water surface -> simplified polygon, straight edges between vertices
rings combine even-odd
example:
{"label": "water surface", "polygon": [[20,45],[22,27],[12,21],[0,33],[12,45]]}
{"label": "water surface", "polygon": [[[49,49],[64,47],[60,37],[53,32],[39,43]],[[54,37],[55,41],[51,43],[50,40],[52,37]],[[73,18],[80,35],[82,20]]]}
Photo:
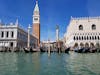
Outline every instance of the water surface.
{"label": "water surface", "polygon": [[51,54],[48,58],[48,54],[46,53],[25,53],[21,52],[23,53],[0,53],[0,75],[100,75],[100,54],[98,53],[93,53],[81,54],[72,52],[68,54],[62,53],[61,54],[55,53],[51,53]]}

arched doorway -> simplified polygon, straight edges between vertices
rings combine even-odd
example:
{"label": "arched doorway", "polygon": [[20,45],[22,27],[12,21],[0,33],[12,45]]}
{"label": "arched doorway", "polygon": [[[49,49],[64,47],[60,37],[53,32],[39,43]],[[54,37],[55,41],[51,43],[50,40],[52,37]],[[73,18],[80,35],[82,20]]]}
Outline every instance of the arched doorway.
{"label": "arched doorway", "polygon": [[98,43],[96,43],[95,47],[98,48],[100,47],[100,44]]}
{"label": "arched doorway", "polygon": [[94,47],[94,43],[90,43],[90,47],[93,48]]}
{"label": "arched doorway", "polygon": [[84,44],[82,43],[80,43],[80,47],[83,48],[84,46]]}
{"label": "arched doorway", "polygon": [[89,44],[87,43],[85,43],[85,47],[88,48],[89,46]]}
{"label": "arched doorway", "polygon": [[10,42],[10,47],[13,48],[14,44],[13,42]]}
{"label": "arched doorway", "polygon": [[78,43],[75,43],[74,46],[74,48],[78,47]]}

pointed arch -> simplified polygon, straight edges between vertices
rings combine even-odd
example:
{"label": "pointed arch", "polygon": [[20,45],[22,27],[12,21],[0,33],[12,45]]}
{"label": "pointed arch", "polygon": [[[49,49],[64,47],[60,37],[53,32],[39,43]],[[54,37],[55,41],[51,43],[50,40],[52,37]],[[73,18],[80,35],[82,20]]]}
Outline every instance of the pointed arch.
{"label": "pointed arch", "polygon": [[100,39],[98,35],[98,41]]}
{"label": "pointed arch", "polygon": [[91,37],[90,35],[90,39],[91,41]]}
{"label": "pointed arch", "polygon": [[88,36],[87,35],[87,40],[89,40]]}
{"label": "pointed arch", "polygon": [[75,42],[74,47],[78,47],[78,43],[76,43]]}
{"label": "pointed arch", "polygon": [[82,39],[83,41],[83,37],[82,35]]}
{"label": "pointed arch", "polygon": [[76,40],[78,40],[78,36],[77,35]]}
{"label": "pointed arch", "polygon": [[84,36],[84,40],[86,40],[86,36]]}
{"label": "pointed arch", "polygon": [[85,47],[89,47],[89,43],[85,43]]}
{"label": "pointed arch", "polygon": [[73,39],[76,40],[75,35]]}
{"label": "pointed arch", "polygon": [[92,40],[94,40],[94,36],[92,36]]}
{"label": "pointed arch", "polygon": [[81,41],[80,46],[81,48],[85,46],[84,45]]}
{"label": "pointed arch", "polygon": [[95,37],[95,41],[97,39],[96,35]]}
{"label": "pointed arch", "polygon": [[81,37],[79,35],[79,40],[81,40]]}
{"label": "pointed arch", "polygon": [[94,43],[90,43],[90,47],[94,47]]}

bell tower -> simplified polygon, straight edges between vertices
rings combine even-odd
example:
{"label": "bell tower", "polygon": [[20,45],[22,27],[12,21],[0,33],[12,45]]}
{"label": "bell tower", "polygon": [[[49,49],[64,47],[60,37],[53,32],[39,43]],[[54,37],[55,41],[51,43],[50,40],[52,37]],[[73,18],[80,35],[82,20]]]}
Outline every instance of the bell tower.
{"label": "bell tower", "polygon": [[33,32],[33,36],[34,35],[37,37],[38,41],[38,47],[40,44],[40,15],[39,10],[38,1],[36,0],[36,4],[33,12],[33,28],[32,26],[33,30],[32,34]]}

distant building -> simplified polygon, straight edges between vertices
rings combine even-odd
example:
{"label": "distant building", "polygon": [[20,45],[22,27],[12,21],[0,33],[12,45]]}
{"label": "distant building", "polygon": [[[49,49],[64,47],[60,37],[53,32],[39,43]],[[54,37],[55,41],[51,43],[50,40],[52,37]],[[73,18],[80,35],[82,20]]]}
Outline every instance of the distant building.
{"label": "distant building", "polygon": [[66,46],[77,47],[75,46],[82,47],[89,46],[87,47],[95,46],[95,45],[100,43],[100,17],[88,17],[74,18],[72,16],[69,24],[67,28],[67,30],[64,36],[64,41]]}
{"label": "distant building", "polygon": [[50,46],[50,50],[53,51],[57,51],[57,47],[58,48],[62,49],[64,46],[63,41],[61,40],[57,41],[59,42],[51,41],[42,41],[41,45],[42,44],[41,46],[46,48],[47,50]]}
{"label": "distant building", "polygon": [[52,41],[42,41],[41,43],[41,47],[45,47],[48,51],[49,46],[51,50],[54,50],[56,47],[56,42]]}
{"label": "distant building", "polygon": [[36,5],[34,9],[33,16],[33,36],[35,33],[36,38],[37,36],[38,42],[38,46],[40,46],[40,14],[38,5],[38,1],[36,1]]}
{"label": "distant building", "polygon": [[[15,47],[19,48],[23,48],[28,46],[27,45],[28,33],[20,27],[19,26],[17,22],[15,23],[17,24],[12,24],[12,23],[8,25],[4,25],[0,23],[0,47],[6,47],[17,48]],[[36,42],[38,41],[36,37],[30,34],[30,45],[31,47],[36,48],[38,43]]]}

